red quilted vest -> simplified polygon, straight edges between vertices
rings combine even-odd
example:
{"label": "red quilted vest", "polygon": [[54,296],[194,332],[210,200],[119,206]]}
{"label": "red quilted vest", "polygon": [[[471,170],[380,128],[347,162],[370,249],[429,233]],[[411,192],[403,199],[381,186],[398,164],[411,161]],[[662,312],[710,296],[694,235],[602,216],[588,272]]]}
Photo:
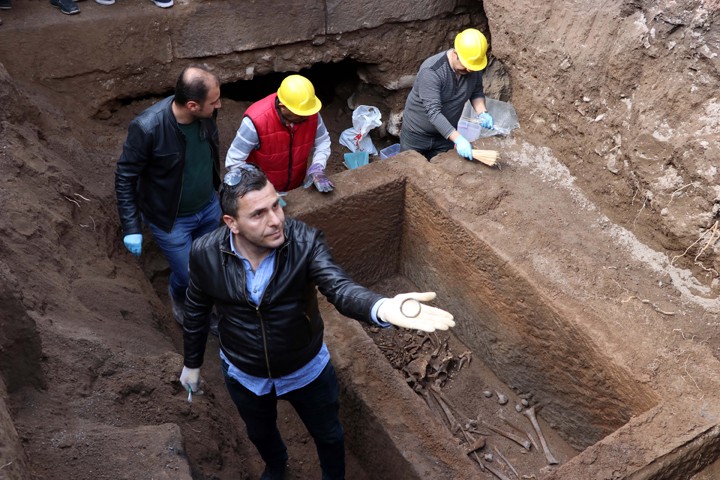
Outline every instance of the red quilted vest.
{"label": "red quilted vest", "polygon": [[314,145],[318,122],[318,115],[314,114],[305,121],[291,127],[283,124],[276,106],[276,94],[274,93],[254,103],[246,110],[245,114],[253,123],[257,131],[259,139],[259,147],[250,153],[247,161],[257,165],[266,175],[278,192],[284,192],[297,188],[303,183],[306,173],[309,155]]}

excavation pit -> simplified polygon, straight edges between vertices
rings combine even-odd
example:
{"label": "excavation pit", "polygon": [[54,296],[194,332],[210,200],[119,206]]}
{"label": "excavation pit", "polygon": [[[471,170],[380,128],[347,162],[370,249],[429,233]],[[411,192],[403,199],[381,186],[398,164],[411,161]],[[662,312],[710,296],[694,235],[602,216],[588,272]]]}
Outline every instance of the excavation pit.
{"label": "excavation pit", "polygon": [[[527,430],[533,429],[514,408],[520,401],[520,394],[543,406],[542,417],[551,423],[559,435],[553,435],[555,456],[560,450],[565,464],[573,450],[557,443],[560,436],[579,451],[590,446],[652,406],[653,395],[642,387],[637,387],[629,376],[598,354],[589,338],[581,332],[492,247],[456,222],[423,192],[421,184],[404,177],[343,198],[302,218],[324,230],[332,246],[335,257],[356,279],[389,295],[410,291],[434,291],[438,293],[437,306],[454,313],[458,325],[451,331],[456,356],[468,349],[477,365],[452,373],[447,395],[456,399],[453,403],[469,417],[507,428],[492,411],[497,404],[497,392],[503,392],[511,400],[496,412]],[[514,465],[520,462],[535,466],[528,474],[536,473],[544,464],[543,452],[520,453],[521,448],[499,437],[488,441],[488,452],[491,442],[511,450],[504,453]],[[382,415],[383,407],[382,403],[361,408],[357,419],[346,419],[349,432],[364,432],[363,419]],[[380,452],[400,451],[400,447],[357,438],[354,445],[373,445],[377,450],[366,456],[369,462]],[[422,418],[434,415],[430,409],[419,415],[416,410],[425,406],[419,396],[409,411]],[[357,349],[346,349],[337,353],[338,357],[353,356],[347,363],[357,365]],[[373,388],[370,383],[355,384],[355,375],[349,375],[354,388]],[[406,389],[402,375],[387,375]],[[385,425],[386,438],[393,439],[393,425]],[[437,431],[437,425],[428,422],[427,436]],[[375,332],[370,336],[381,342],[384,332]],[[488,389],[495,394],[489,400],[481,393]],[[337,321],[337,314],[327,310],[325,316]],[[381,368],[369,363],[368,371]],[[384,465],[402,463],[383,460]],[[367,351],[358,355],[367,359]]]}
{"label": "excavation pit", "polygon": [[[594,478],[565,476],[563,466],[582,451],[593,452],[594,445],[629,429],[630,420],[655,415],[662,398],[619,365],[596,342],[578,312],[508,259],[506,245],[486,239],[483,233],[468,227],[459,208],[446,208],[435,193],[442,178],[442,169],[409,152],[360,172],[341,174],[339,193],[331,199],[290,195],[288,213],[324,230],[336,258],[358,281],[388,295],[411,291],[435,291],[438,295],[435,305],[454,313],[457,324],[450,334],[437,335],[441,345],[445,338],[456,360],[468,350],[473,362],[451,372],[441,391],[460,424],[474,418],[480,431],[488,432],[485,449],[477,454],[493,453],[496,463],[489,464],[512,476],[511,470],[498,457],[496,447],[522,475],[555,475],[559,478]],[[422,344],[437,346],[424,337],[396,331],[362,327],[342,317],[327,302],[322,310],[327,326],[326,334],[343,387],[343,411],[349,446],[368,472],[387,471],[389,465],[397,467],[386,478],[481,478],[485,475],[463,451],[469,441],[452,428],[436,402],[427,403],[411,387],[407,365],[414,357],[407,356],[404,363],[388,356],[388,345],[395,344],[395,353]],[[542,432],[559,465],[549,467],[542,450],[531,447],[530,451],[489,430],[483,422],[510,432],[529,431],[539,447],[531,422],[514,408],[525,398],[538,407]],[[470,189],[455,187],[448,197],[466,195]],[[498,393],[510,398],[505,406],[498,404]],[[422,392],[433,397],[429,387]],[[702,442],[710,449],[714,442]]]}
{"label": "excavation pit", "polygon": [[[215,341],[211,339],[203,371],[208,393],[189,406],[177,380],[182,364],[181,331],[170,316],[163,283],[167,274],[147,253],[140,264],[123,249],[114,203],[113,174],[130,119],[171,89],[182,66],[202,62],[218,74],[227,94],[219,119],[224,148],[231,141],[247,103],[269,90],[253,91],[254,82],[269,84],[285,72],[317,72],[338,96],[322,112],[335,134],[349,126],[351,105],[380,92],[384,116],[397,118],[421,60],[451,46],[454,33],[471,25],[492,34],[486,93],[515,105],[522,125],[509,141],[474,146],[502,150],[502,171],[471,164],[449,152],[431,162],[408,153],[345,174],[338,149],[328,165],[337,191],[325,197],[312,190],[291,193],[289,212],[324,228],[340,262],[362,282],[384,292],[435,289],[439,304],[459,317],[447,344],[456,359],[471,350],[473,362],[450,372],[442,392],[461,415],[498,422],[500,410],[516,426],[530,427],[512,408],[524,393],[540,405],[540,424],[560,465],[548,469],[542,456],[491,435],[481,457],[495,446],[524,474],[544,480],[716,480],[720,455],[718,251],[707,222],[717,196],[714,83],[713,40],[717,35],[716,6],[674,2],[577,3],[497,2],[288,2],[268,16],[268,3],[219,1],[179,2],[169,12],[139,0],[127,0],[108,7],[84,1],[81,14],[66,18],[44,2],[18,2],[2,13],[0,33],[0,148],[3,188],[3,339],[0,351],[0,478],[31,478],[256,478],[263,469],[219,377]],[[404,332],[364,330],[324,304],[328,340],[343,386],[342,412],[348,439],[348,479],[424,478],[433,479],[494,478],[478,470],[442,417],[411,389],[405,371],[418,372],[397,353],[422,354],[432,341]],[[294,478],[318,478],[314,448],[302,424],[281,407],[280,424],[290,448]],[[497,391],[511,398],[506,406],[497,404]]]}

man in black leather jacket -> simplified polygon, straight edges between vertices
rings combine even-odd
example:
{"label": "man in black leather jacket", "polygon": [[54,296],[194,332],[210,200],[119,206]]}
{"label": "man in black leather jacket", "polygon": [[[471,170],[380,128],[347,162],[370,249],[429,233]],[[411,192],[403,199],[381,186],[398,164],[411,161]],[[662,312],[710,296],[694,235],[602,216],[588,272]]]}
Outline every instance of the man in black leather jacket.
{"label": "man in black leather jacket", "polygon": [[453,327],[452,314],[421,303],[435,298],[434,292],[401,294],[389,300],[357,284],[334,262],[322,232],[294,219],[286,219],[274,187],[257,167],[247,164],[226,174],[220,193],[225,225],[195,242],[190,255],[190,276],[184,321],[184,367],[179,381],[192,393],[198,390],[208,331],[208,317],[214,305],[219,318],[220,354],[227,388],[246,425],[248,435],[266,464],[262,479],[282,479],[288,456],[276,425],[276,399],[290,401],[316,442],[323,479],[344,479],[344,451],[343,430],[338,418],[339,400],[338,382],[323,337],[323,322],[318,309],[316,286],[344,316],[385,327],[392,325],[428,331]]}
{"label": "man in black leather jacket", "polygon": [[169,292],[175,318],[182,324],[182,312],[188,280],[188,263],[190,248],[193,240],[217,228],[220,222],[221,211],[216,193],[220,183],[219,138],[215,117],[220,106],[220,85],[216,76],[198,65],[184,68],[177,81],[175,95],[167,98],[148,108],[131,122],[121,156],[117,164],[115,183],[118,209],[124,235],[124,244],[133,255],[140,256],[142,247],[142,220],[147,223],[156,242],[165,255],[171,270]]}

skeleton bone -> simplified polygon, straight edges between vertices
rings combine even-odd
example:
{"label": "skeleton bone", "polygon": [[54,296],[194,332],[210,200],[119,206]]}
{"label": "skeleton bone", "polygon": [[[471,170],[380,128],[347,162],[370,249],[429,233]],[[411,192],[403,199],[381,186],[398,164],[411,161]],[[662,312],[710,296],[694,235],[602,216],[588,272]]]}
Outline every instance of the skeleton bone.
{"label": "skeleton bone", "polygon": [[447,342],[445,341],[441,341],[435,335],[436,342],[433,343],[437,345],[435,349],[431,354],[431,358],[436,358],[439,354],[441,350],[442,349],[447,347]]}
{"label": "skeleton bone", "polygon": [[535,413],[535,407],[533,406],[522,413],[524,414],[530,421],[537,434],[544,452],[547,461],[549,465],[556,465],[560,462],[555,458],[550,451],[546,441],[542,433],[538,422]]}
{"label": "skeleton bone", "polygon": [[[501,472],[496,469],[491,465],[487,464],[483,464],[478,455],[476,451],[471,452],[479,466],[482,471],[489,471],[494,475],[500,480],[511,480]],[[461,430],[468,442],[474,442],[473,437],[469,433],[464,430]]]}
{"label": "skeleton bone", "polygon": [[437,402],[433,401],[427,391],[423,389],[418,390],[426,402],[430,409],[436,417],[440,417],[445,413],[438,407]]}
{"label": "skeleton bone", "polygon": [[441,393],[434,388],[430,388],[430,393],[435,400],[441,407],[450,425],[451,433],[456,434],[460,430],[464,431],[462,428],[461,424],[457,421],[450,408],[441,397]]}
{"label": "skeleton bone", "polygon": [[411,377],[417,382],[423,380],[426,376],[427,369],[429,361],[429,357],[419,357],[406,365],[403,369],[407,375]]}
{"label": "skeleton bone", "polygon": [[482,424],[489,429],[498,434],[516,443],[526,449],[526,450],[530,450],[531,444],[530,442],[510,432],[504,431],[482,420]]}
{"label": "skeleton bone", "polygon": [[485,439],[481,437],[473,441],[469,446],[465,448],[465,453],[468,455],[480,449],[484,448],[484,447],[486,443]]}
{"label": "skeleton bone", "polygon": [[505,475],[490,464],[487,464],[483,467],[489,471],[499,479],[502,480],[510,480],[510,478]]}
{"label": "skeleton bone", "polygon": [[519,480],[520,476],[517,471],[507,458],[505,457],[497,447],[498,446],[494,446],[494,449],[498,455],[508,466]]}
{"label": "skeleton bone", "polygon": [[[481,471],[485,471],[486,470],[476,451],[472,451],[467,455],[472,455],[475,459],[481,470]],[[462,432],[465,438],[468,443],[473,444],[476,442],[470,433],[466,431],[461,429]]]}
{"label": "skeleton bone", "polygon": [[470,364],[472,360],[472,355],[470,351],[467,351],[460,354],[457,369],[459,372],[465,364]]}
{"label": "skeleton bone", "polygon": [[538,450],[539,450],[539,448],[533,437],[530,433],[531,432],[526,432],[526,434],[529,439],[532,443],[535,449]]}
{"label": "skeleton bone", "polygon": [[455,357],[449,352],[445,357],[441,359],[437,357],[433,358],[429,364],[432,370],[432,372],[426,376],[429,379],[438,379],[434,382],[437,384],[439,383],[442,384],[446,380],[448,375],[448,371],[451,366],[451,363],[455,363]]}
{"label": "skeleton bone", "polygon": [[[455,415],[464,419],[464,424],[468,424],[473,421],[465,416],[451,403],[447,397],[441,390],[438,386],[432,385],[430,388],[439,398],[450,410],[455,412]],[[474,423],[477,425],[477,422]]]}
{"label": "skeleton bone", "polygon": [[500,419],[514,430],[518,432],[526,435],[536,450],[540,450],[537,444],[532,436],[529,431],[521,429],[515,425],[510,421],[501,415],[498,415]]}
{"label": "skeleton bone", "polygon": [[[474,438],[466,430],[462,428],[461,424],[457,421],[452,413],[449,402],[439,388],[432,386],[429,391],[431,395],[430,396],[440,405],[452,426],[451,429],[455,434],[459,430],[465,437],[468,442],[472,444],[475,443]],[[485,470],[489,471],[500,480],[511,480],[505,475],[490,465],[483,464],[476,451],[470,453],[476,460],[481,470],[485,471]]]}

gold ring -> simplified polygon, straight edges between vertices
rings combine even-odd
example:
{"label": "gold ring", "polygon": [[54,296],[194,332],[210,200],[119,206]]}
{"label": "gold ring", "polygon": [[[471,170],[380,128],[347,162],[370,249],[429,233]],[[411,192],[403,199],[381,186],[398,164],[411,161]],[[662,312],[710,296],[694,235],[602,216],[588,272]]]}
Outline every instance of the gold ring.
{"label": "gold ring", "polygon": [[[421,312],[421,307],[422,307],[421,303],[417,300],[410,298],[408,298],[403,300],[400,306],[400,311],[402,314],[408,318],[414,318],[418,317]],[[407,302],[410,301],[417,303],[417,311],[412,314],[407,314],[403,309],[406,302]]]}

